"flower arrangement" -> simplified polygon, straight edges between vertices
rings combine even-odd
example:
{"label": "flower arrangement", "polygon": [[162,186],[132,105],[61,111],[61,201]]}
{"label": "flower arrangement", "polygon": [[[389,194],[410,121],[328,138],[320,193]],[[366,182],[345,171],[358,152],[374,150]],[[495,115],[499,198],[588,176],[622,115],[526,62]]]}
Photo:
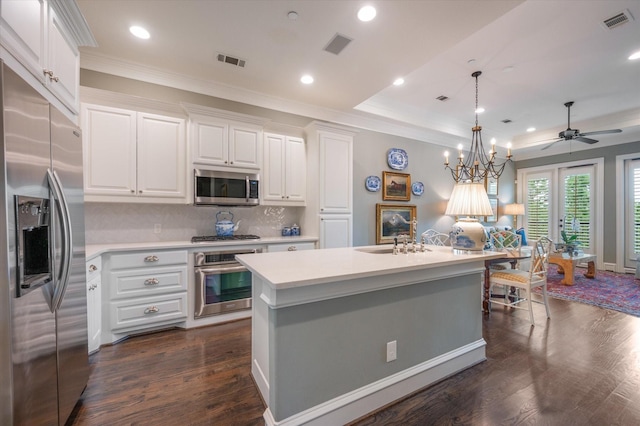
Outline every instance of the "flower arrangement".
{"label": "flower arrangement", "polygon": [[[580,230],[580,225],[578,220],[574,217],[571,221],[570,229],[572,232],[571,236],[564,230],[561,231],[561,237],[565,245],[566,251],[571,252],[575,251],[576,247],[582,244],[578,239],[578,235],[577,234]],[[566,225],[566,219],[564,222]]]}

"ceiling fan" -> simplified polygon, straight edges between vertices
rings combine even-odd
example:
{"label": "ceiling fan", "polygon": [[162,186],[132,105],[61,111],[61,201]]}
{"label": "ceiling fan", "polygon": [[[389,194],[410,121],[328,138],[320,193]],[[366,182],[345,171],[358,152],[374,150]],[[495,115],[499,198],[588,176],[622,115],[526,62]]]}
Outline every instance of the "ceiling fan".
{"label": "ceiling fan", "polygon": [[564,104],[567,108],[568,121],[568,125],[566,130],[559,132],[558,137],[559,139],[556,140],[542,148],[543,151],[547,149],[556,143],[564,140],[569,141],[574,140],[590,144],[598,143],[598,140],[592,139],[585,136],[588,136],[602,134],[619,133],[623,130],[619,129],[604,130],[588,132],[581,133],[578,129],[571,129],[570,124],[570,112],[571,106],[575,103],[571,101]]}

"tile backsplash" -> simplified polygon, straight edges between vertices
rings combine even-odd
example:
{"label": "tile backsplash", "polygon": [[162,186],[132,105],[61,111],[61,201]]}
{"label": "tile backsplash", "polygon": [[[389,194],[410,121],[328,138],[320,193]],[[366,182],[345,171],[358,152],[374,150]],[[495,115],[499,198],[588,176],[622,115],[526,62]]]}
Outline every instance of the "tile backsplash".
{"label": "tile backsplash", "polygon": [[[240,224],[235,234],[254,234],[263,237],[273,237],[281,235],[282,226],[289,226],[295,223],[299,224],[303,209],[299,207],[276,207],[268,206],[246,207],[198,207],[186,205],[105,203],[85,203],[85,236],[86,244],[98,244],[167,241],[186,241],[197,235],[215,235],[216,214],[221,211],[230,211],[233,215],[233,221]],[[153,232],[159,223],[160,233]]]}

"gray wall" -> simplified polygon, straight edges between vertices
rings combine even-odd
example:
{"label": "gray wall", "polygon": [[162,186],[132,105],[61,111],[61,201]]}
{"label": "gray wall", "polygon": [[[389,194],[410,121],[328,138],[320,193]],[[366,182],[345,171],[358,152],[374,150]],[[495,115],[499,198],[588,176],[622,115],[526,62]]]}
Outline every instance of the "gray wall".
{"label": "gray wall", "polygon": [[638,153],[640,159],[640,141],[630,143],[586,150],[570,153],[537,158],[528,160],[516,161],[516,169],[534,167],[597,158],[604,158],[604,209],[603,228],[604,236],[603,247],[604,257],[603,262],[608,263],[616,263],[617,238],[616,229],[616,220],[617,210],[624,207],[617,205],[617,194],[624,189],[616,187],[616,156],[621,155]]}
{"label": "gray wall", "polygon": [[[402,148],[408,153],[409,161],[408,168],[401,172],[411,174],[412,181],[422,181],[425,187],[425,193],[419,197],[413,196],[409,202],[384,202],[391,204],[413,204],[417,205],[418,233],[431,228],[447,233],[455,219],[443,215],[453,186],[449,171],[443,169],[445,147],[437,145],[372,131],[363,130],[358,132],[354,140],[354,205],[353,242],[355,246],[375,244],[376,203],[382,203],[382,192],[368,192],[364,184],[366,177],[372,175],[382,177],[382,170],[394,171],[387,166],[387,151],[391,148]],[[267,118],[277,123],[303,128],[315,118],[295,115],[191,92],[87,70],[81,69],[80,82],[81,86],[176,103],[184,102]],[[513,202],[515,169],[511,163],[499,181],[499,214],[504,205]],[[108,210],[116,210],[121,217],[128,215],[130,221],[142,221],[152,207],[119,208],[107,205]],[[104,214],[99,221],[88,216],[88,239],[95,244],[102,242],[97,233],[92,233],[94,226],[98,231],[103,225]],[[150,234],[151,223],[143,233],[153,241],[164,236]],[[511,225],[511,217],[501,216],[497,224]],[[99,207],[89,209],[89,215],[99,212]],[[168,209],[168,218],[173,216],[175,209]],[[296,220],[296,213],[286,219]],[[202,227],[201,221],[192,227]],[[171,235],[177,236],[179,232],[175,230]],[[469,129],[469,142],[472,135]],[[102,232],[103,237],[109,232]]]}

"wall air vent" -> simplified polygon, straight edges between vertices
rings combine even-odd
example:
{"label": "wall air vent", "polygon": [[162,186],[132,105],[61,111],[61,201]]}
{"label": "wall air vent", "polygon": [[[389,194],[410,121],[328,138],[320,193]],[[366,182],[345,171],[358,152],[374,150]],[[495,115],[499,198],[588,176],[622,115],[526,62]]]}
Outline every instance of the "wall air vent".
{"label": "wall air vent", "polygon": [[613,29],[633,20],[633,17],[627,9],[603,21],[602,24],[605,29]]}
{"label": "wall air vent", "polygon": [[336,34],[329,42],[325,47],[324,50],[330,53],[337,55],[341,53],[347,45],[353,40],[345,36],[338,34]]}
{"label": "wall air vent", "polygon": [[501,121],[503,122],[501,123],[503,123],[507,124],[512,122],[512,120],[510,119],[505,119]]}
{"label": "wall air vent", "polygon": [[246,61],[241,59],[222,54],[218,54],[216,59],[220,62],[221,62],[244,68],[246,63]]}
{"label": "wall air vent", "polygon": [[440,101],[444,101],[442,102],[449,100],[449,98],[447,96],[441,95],[436,98],[436,99]]}

